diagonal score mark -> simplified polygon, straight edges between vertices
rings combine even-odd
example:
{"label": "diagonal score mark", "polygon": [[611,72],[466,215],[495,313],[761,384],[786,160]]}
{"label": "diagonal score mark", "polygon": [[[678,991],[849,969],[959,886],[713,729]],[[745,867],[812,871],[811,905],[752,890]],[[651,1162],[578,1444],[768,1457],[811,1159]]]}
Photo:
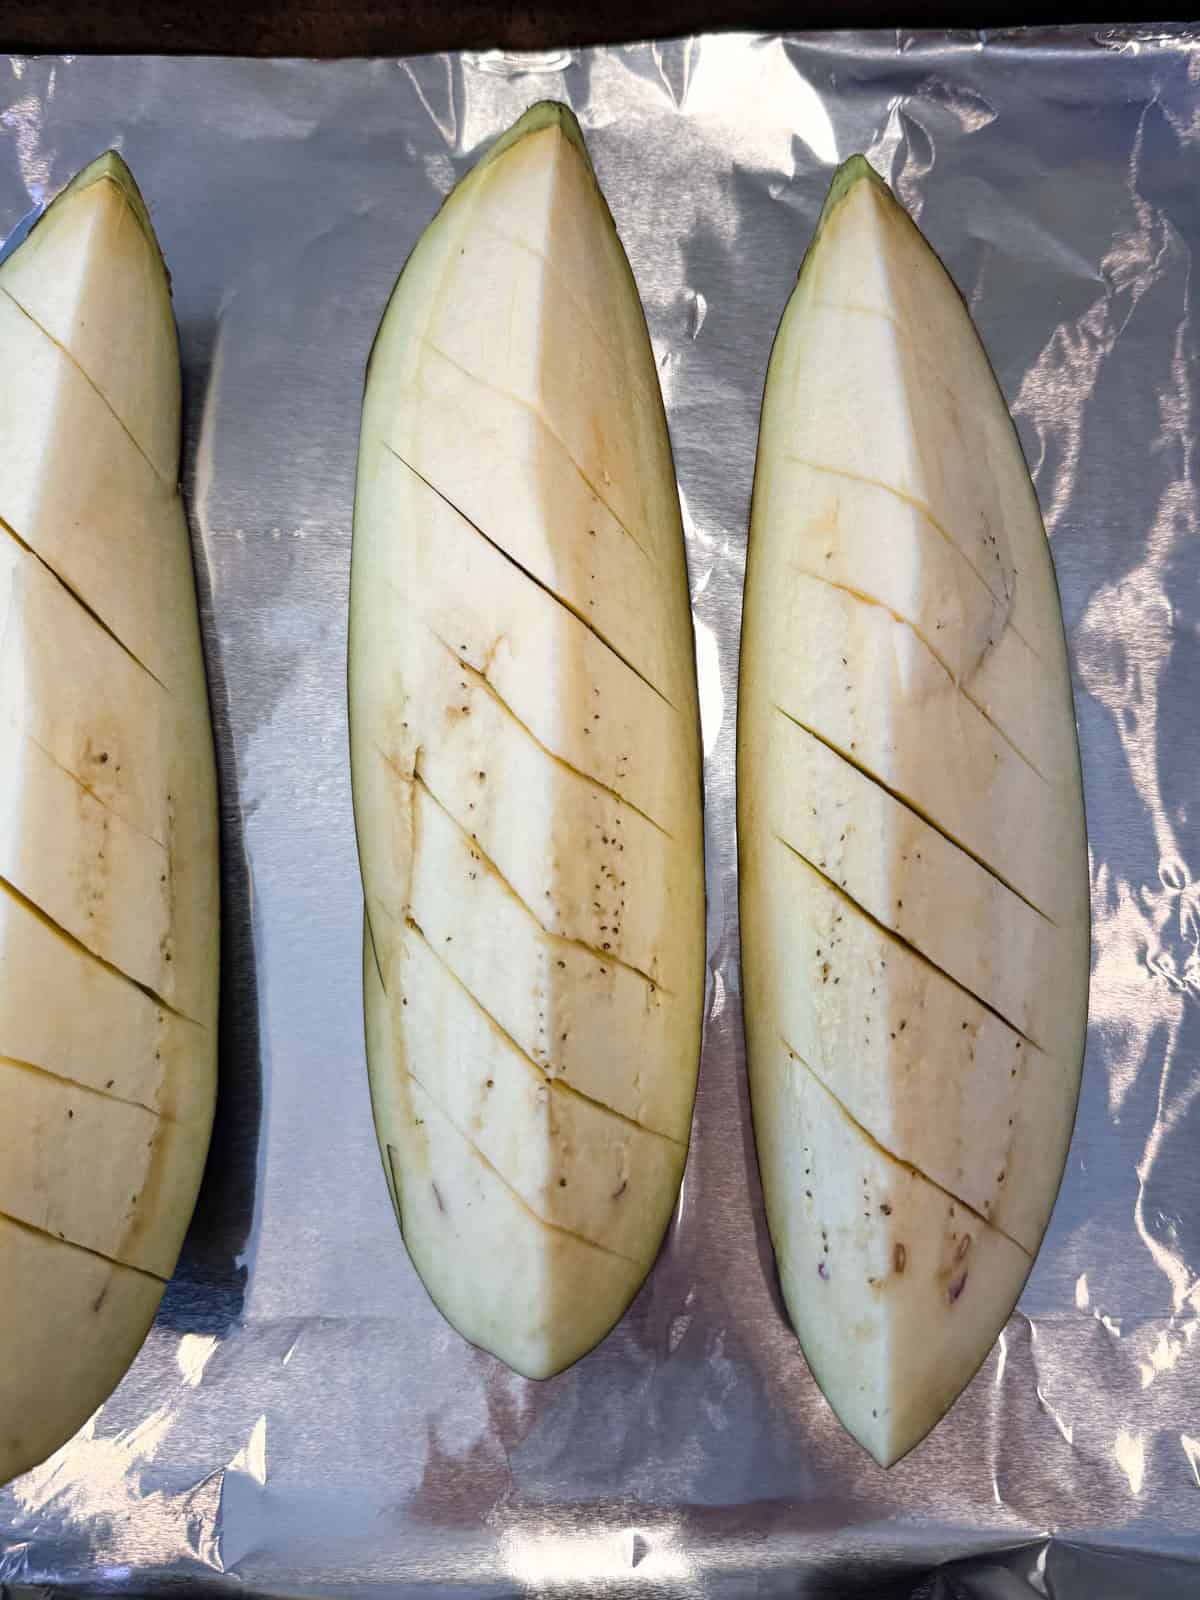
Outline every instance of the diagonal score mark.
{"label": "diagonal score mark", "polygon": [[854,756],[774,701],[771,707],[789,723],[821,745],[880,789],[961,853],[970,859],[995,881],[1051,926],[1058,928],[1056,921],[1027,897],[984,859],[941,825],[930,815],[901,792],[891,786]]}
{"label": "diagonal score mark", "polygon": [[[424,946],[496,1033],[552,1093],[559,1093],[582,1102],[638,1131],[667,1142],[683,1149],[683,1142],[645,1124],[587,1093],[562,1078],[548,1073],[517,1041],[494,1016],[446,960],[416,921],[410,916],[405,919],[406,927],[418,937]],[[417,1074],[413,1073],[418,1082],[423,1082]]]}
{"label": "diagonal score mark", "polygon": [[[815,309],[880,318],[891,324],[900,339],[928,379],[940,390],[952,408],[960,408],[970,415],[984,433],[999,425],[997,415],[989,415],[987,408],[976,401],[974,385],[962,392],[952,386],[919,340],[903,320],[883,308],[817,299],[813,303]],[[1004,418],[1020,453],[1027,475],[1028,463],[1007,399],[987,353],[972,322],[971,326],[1003,412]],[[1038,513],[1041,518],[1041,507],[1038,501]],[[1036,487],[1033,496],[1037,502]]]}
{"label": "diagonal score mark", "polygon": [[809,470],[873,487],[909,506],[942,538],[970,570],[996,603],[1006,610],[1006,623],[1039,662],[1044,659],[1007,614],[1012,597],[997,592],[963,548],[933,513],[927,504],[884,480],[838,467],[790,452],[784,459]]}
{"label": "diagonal score mark", "polygon": [[800,575],[846,595],[857,603],[883,611],[898,625],[909,629],[946,674],[955,690],[970,704],[1020,760],[1032,770],[1039,779],[1049,787],[1053,786],[1037,765],[1018,745],[955,673],[944,656],[918,623],[898,612],[877,597],[852,585],[833,579],[822,573],[801,567],[797,569]]}
{"label": "diagonal score mark", "polygon": [[90,1085],[75,1078],[34,1063],[0,1053],[0,1067],[9,1067],[39,1078],[44,1078],[94,1097],[139,1110],[160,1121],[177,1124],[179,1120],[167,1113],[157,1110],[141,1101]]}
{"label": "diagonal score mark", "polygon": [[33,1236],[44,1239],[69,1250],[77,1251],[104,1262],[111,1267],[148,1279],[164,1286],[169,1280],[143,1267],[134,1266],[54,1232],[30,1223],[0,1209],[0,1220]]}
{"label": "diagonal score mark", "polygon": [[877,317],[889,323],[899,332],[905,332],[903,326],[897,317],[883,308],[845,302],[835,302],[817,296],[812,302],[813,310],[825,310],[854,315]]}
{"label": "diagonal score mark", "polygon": [[656,978],[629,962],[584,940],[554,932],[545,925],[483,849],[477,838],[467,830],[429,786],[415,765],[412,774],[406,774],[376,745],[377,751],[392,771],[421,790],[462,836],[481,863],[542,933],[546,937],[558,943],[582,950],[602,965],[611,965],[629,972],[648,985],[651,990],[673,999],[673,993]]}
{"label": "diagonal score mark", "polygon": [[950,974],[902,935],[882,922],[805,854],[779,834],[774,832],[773,837],[788,853],[806,866],[831,892],[889,940],[909,952],[911,956],[988,1012],[1020,1039],[1042,1054],[1046,1054],[1044,1047],[990,1003]]}
{"label": "diagonal score mark", "polygon": [[25,553],[39,563],[102,632],[106,634],[125,654],[169,696],[171,692],[166,685],[133,651],[54,566],[17,533],[4,519],[0,517],[0,534],[5,535]]}
{"label": "diagonal score mark", "polygon": [[487,674],[469,663],[430,625],[426,624],[427,629],[454,661],[507,715],[548,759],[569,773],[609,796],[644,820],[666,838],[673,841],[674,837],[667,829],[618,790],[573,764],[547,747],[500,694]]}
{"label": "diagonal score mark", "polygon": [[[640,1271],[644,1271],[647,1264],[588,1238],[558,1223],[550,1222],[538,1214],[494,1165],[469,1135],[464,1132],[413,1074],[406,1069],[401,1070],[424,1094],[448,1126],[462,1141],[474,1156],[512,1196],[524,1212],[540,1227],[572,1239],[588,1248],[617,1259]],[[397,1169],[397,1148],[389,1141],[386,1146],[397,1195],[401,1192],[401,1182]]]}
{"label": "diagonal score mark", "polygon": [[458,506],[449,496],[395,449],[388,441],[381,439],[384,448],[458,517],[468,527],[515,569],[578,622],[613,656],[672,710],[678,713],[678,709],[658,687],[632,662],[585,616],[569,601],[540,579],[519,561],[501,544],[493,539]]}
{"label": "diagonal score mark", "polygon": [[568,278],[553,260],[546,253],[503,229],[493,221],[486,224],[486,230],[490,235],[538,261],[549,276],[556,282],[578,317],[619,370],[623,365],[621,355],[609,342],[605,335],[592,319],[587,307],[577,296]]}
{"label": "diagonal score mark", "polygon": [[1022,750],[975,696],[967,689],[961,685],[956,685],[958,690],[1002,741],[1035,775],[1048,789],[1053,787],[1052,783],[1026,753]]}
{"label": "diagonal score mark", "polygon": [[0,876],[0,894],[7,894],[67,944],[91,961],[140,992],[155,1005],[181,1021],[207,1032],[206,1025],[184,1013],[147,985],[136,979],[86,945],[75,935],[46,912],[7,878]]}
{"label": "diagonal score mark", "polygon": [[997,605],[1007,608],[1010,597],[996,591],[963,548],[939,520],[934,516],[931,508],[922,501],[882,479],[842,468],[794,453],[789,453],[785,459],[811,471],[872,487],[894,498],[916,511],[966,565],[987,591]]}
{"label": "diagonal score mark", "polygon": [[71,768],[62,763],[54,753],[26,729],[17,728],[19,732],[57,769],[104,811],[143,838],[152,843],[165,854],[169,853],[166,844],[156,836],[144,829],[123,813],[111,805]]}
{"label": "diagonal score mark", "polygon": [[858,1120],[820,1074],[780,1035],[780,1042],[792,1060],[804,1070],[831,1101],[839,1112],[874,1150],[891,1163],[914,1175],[971,1215],[982,1225],[1005,1238],[1032,1261],[1034,1253],[955,1191],[947,1188],[914,1163],[898,1155],[881,1142],[867,1127]]}
{"label": "diagonal score mark", "polygon": [[518,406],[532,416],[547,436],[555,445],[599,504],[603,505],[617,526],[650,564],[657,567],[658,563],[654,556],[618,515],[611,504],[580,465],[566,444],[546,419],[539,408],[512,392],[481,377],[458,361],[426,335],[421,335],[421,342],[434,354],[470,381]]}
{"label": "diagonal score mark", "polygon": [[71,351],[52,335],[36,317],[6,288],[0,285],[0,290],[10,302],[63,356],[97,396],[159,481],[172,490],[177,486],[164,475],[140,443],[116,410],[111,400],[80,364]]}

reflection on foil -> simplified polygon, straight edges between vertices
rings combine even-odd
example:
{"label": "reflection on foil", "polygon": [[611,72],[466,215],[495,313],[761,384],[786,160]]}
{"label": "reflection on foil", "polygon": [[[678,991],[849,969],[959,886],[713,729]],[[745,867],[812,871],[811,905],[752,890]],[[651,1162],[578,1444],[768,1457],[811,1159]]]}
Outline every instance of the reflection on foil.
{"label": "reflection on foil", "polygon": [[264,1489],[267,1481],[267,1419],[261,1416],[250,1431],[250,1437],[230,1462],[226,1472],[240,1472]]}
{"label": "reflection on foil", "polygon": [[706,37],[696,52],[679,109],[713,133],[725,160],[787,178],[794,172],[792,140],[799,139],[818,163],[836,165],[840,157],[832,112],[816,87],[796,71],[785,41],[775,38],[756,40]]}
{"label": "reflection on foil", "polygon": [[461,58],[464,66],[502,78],[507,78],[517,74],[544,73],[562,73],[570,67],[573,57],[569,49],[517,52],[494,50],[478,52],[463,52]]}
{"label": "reflection on foil", "polygon": [[187,1334],[180,1341],[176,1353],[176,1361],[184,1383],[191,1387],[197,1387],[202,1380],[206,1366],[218,1347],[216,1336]]}
{"label": "reflection on foil", "polygon": [[695,628],[696,663],[703,742],[705,755],[711,755],[717,744],[725,714],[725,700],[721,682],[718,640],[709,625],[697,620]]}
{"label": "reflection on foil", "polygon": [[626,1579],[635,1572],[639,1583],[649,1585],[687,1581],[694,1573],[685,1552],[672,1547],[669,1531],[628,1528],[606,1534],[591,1534],[584,1530],[569,1536],[550,1531],[507,1535],[502,1546],[504,1565],[511,1578],[535,1593],[549,1586],[573,1588],[582,1593],[591,1592],[596,1585]]}
{"label": "reflection on foil", "polygon": [[161,1404],[123,1431],[111,1434],[100,1430],[98,1412],[69,1443],[15,1483],[10,1491],[23,1510],[32,1515],[47,1505],[56,1505],[59,1515],[82,1520],[128,1516],[136,1510],[143,1473],[150,1468],[175,1422],[171,1405]]}
{"label": "reflection on foil", "polygon": [[1114,1446],[1114,1455],[1118,1466],[1128,1479],[1130,1492],[1135,1497],[1140,1496],[1145,1476],[1145,1452],[1144,1439],[1125,1430],[1119,1429]]}
{"label": "reflection on foil", "polygon": [[[173,272],[188,395],[185,463],[222,776],[225,931],[220,1112],[201,1205],[155,1328],[125,1382],[67,1446],[0,1495],[0,1585],[142,1593],[171,1584],[260,1594],[596,1592],[609,1586],[652,1595],[1047,1595],[1066,1600],[1194,1597],[1200,1475],[1200,942],[1195,791],[1200,762],[1200,589],[1194,255],[1200,242],[1200,45],[1194,31],[1153,29],[703,38],[598,50],[328,63],[94,58],[0,62],[0,234],[110,144],[123,149],[145,190]],[[704,1059],[685,1186],[657,1266],[616,1332],[574,1369],[544,1384],[526,1383],[464,1344],[434,1311],[403,1254],[376,1154],[363,1063],[358,969],[361,909],[347,773],[343,680],[350,525],[362,371],[398,267],[455,179],[533,99],[566,97],[578,112],[641,289],[668,410],[687,538],[706,758],[708,953]],[[1019,1309],[969,1390],[923,1446],[885,1477],[842,1434],[806,1370],[780,1304],[758,1186],[741,1045],[733,778],[740,597],[759,405],[770,346],[836,160],[865,149],[925,228],[969,301],[1018,424],[1053,542],[1075,673],[1089,821],[1094,927],[1089,1055],[1075,1139],[1053,1223]]]}

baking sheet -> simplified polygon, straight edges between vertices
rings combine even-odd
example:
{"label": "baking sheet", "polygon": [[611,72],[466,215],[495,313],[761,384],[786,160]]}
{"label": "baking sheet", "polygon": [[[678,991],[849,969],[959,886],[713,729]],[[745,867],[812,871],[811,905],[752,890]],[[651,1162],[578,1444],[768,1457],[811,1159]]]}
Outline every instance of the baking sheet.
{"label": "baking sheet", "polygon": [[[0,1586],[145,1593],[182,1583],[217,1591],[491,1595],[551,1591],[727,1595],[1193,1596],[1200,1592],[1200,1044],[1196,801],[1200,675],[1195,252],[1200,245],[1200,34],[1149,28],[983,35],[726,36],[589,51],[329,63],[91,58],[0,60],[0,234],[109,143],[131,160],[173,271],[188,386],[186,472],[222,766],[226,901],[221,1111],[199,1212],[152,1336],[115,1397],[49,1462],[0,1493]],[[563,97],[577,110],[643,293],[665,391],[687,524],[707,763],[710,987],[695,1137],[677,1217],[656,1269],[618,1331],[573,1370],[543,1385],[517,1379],[445,1326],[410,1269],[393,1221],[371,1130],[359,1010],[360,902],[348,781],[344,665],[352,489],[363,363],[395,273],[447,188],[527,103]],[[741,1048],[733,838],[733,720],[739,601],[759,398],[770,343],[835,162],[859,148],[892,180],[965,291],[1017,419],[1051,533],[1071,643],[1090,821],[1095,949],[1082,1107],[1058,1210],[1019,1309],[965,1397],[915,1454],[885,1475],[846,1438],[816,1390],[780,1310],[755,1169]]]}

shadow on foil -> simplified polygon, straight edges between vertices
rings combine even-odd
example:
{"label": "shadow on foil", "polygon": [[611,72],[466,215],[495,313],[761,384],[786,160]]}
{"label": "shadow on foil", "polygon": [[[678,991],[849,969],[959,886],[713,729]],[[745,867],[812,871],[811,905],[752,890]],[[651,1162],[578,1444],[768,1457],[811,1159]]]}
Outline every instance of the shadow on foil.
{"label": "shadow on foil", "polygon": [[[211,1144],[195,1212],[173,1277],[161,1303],[158,1320],[178,1332],[224,1335],[241,1317],[249,1268],[249,1243],[254,1221],[258,1154],[262,1115],[262,1069],[258,1016],[258,987],[253,928],[253,903],[226,671],[214,621],[210,578],[205,561],[198,560],[196,571],[219,779],[221,826],[221,937],[218,1096]],[[186,458],[194,457],[189,436]],[[193,551],[198,540],[192,523]]]}

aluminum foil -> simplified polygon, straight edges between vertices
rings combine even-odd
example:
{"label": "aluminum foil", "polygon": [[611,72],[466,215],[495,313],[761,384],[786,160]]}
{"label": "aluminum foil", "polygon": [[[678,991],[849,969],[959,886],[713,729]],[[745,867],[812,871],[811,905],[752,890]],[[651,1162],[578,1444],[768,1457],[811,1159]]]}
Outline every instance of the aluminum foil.
{"label": "aluminum foil", "polygon": [[[152,1336],[119,1391],[51,1461],[0,1493],[0,1585],[50,1590],[451,1593],[1153,1597],[1200,1594],[1200,891],[1196,882],[1200,595],[1196,251],[1200,248],[1200,33],[1148,29],[980,35],[725,36],[611,49],[328,63],[78,58],[0,61],[0,234],[108,144],[124,150],[144,189],[173,272],[188,384],[186,471],[222,765],[227,939],[219,1125],[197,1217]],[[543,1385],[519,1380],[446,1327],[408,1266],[371,1134],[359,1006],[360,901],[348,780],[344,666],[352,488],[364,359],[397,270],[450,184],[530,101],[562,97],[577,109],[641,287],[660,365],[686,515],[707,759],[711,982],[695,1137],[677,1217],[656,1269],[618,1331],[574,1369]],[[1017,419],[1051,534],[1069,628],[1087,786],[1095,937],[1089,1044],[1079,1122],[1051,1231],[1017,1312],[967,1394],[915,1454],[885,1475],[844,1435],[817,1391],[782,1314],[763,1217],[743,1074],[733,841],[733,716],[740,591],[759,402],[769,346],[835,162],[861,148],[890,179],[964,289]]]}

